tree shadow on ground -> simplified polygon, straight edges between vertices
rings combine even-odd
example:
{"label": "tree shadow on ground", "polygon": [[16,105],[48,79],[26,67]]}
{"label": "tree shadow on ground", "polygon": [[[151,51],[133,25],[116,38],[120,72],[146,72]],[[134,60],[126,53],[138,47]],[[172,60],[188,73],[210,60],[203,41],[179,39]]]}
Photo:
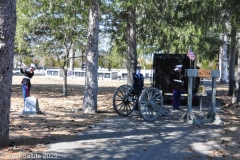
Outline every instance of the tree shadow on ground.
{"label": "tree shadow on ground", "polygon": [[[10,116],[10,142],[8,147],[10,147],[9,152],[15,152],[20,151],[23,149],[28,149],[33,148],[39,146],[43,146],[47,144],[52,143],[59,141],[65,141],[74,140],[75,134],[84,131],[91,130],[90,125],[100,122],[107,117],[116,115],[113,109],[112,104],[112,97],[115,91],[119,87],[98,87],[98,113],[93,115],[87,114],[83,114],[81,108],[82,103],[83,99],[84,85],[74,84],[68,84],[68,96],[66,97],[62,96],[62,84],[33,84],[31,90],[31,95],[33,95],[39,99],[40,110],[41,110],[43,114],[22,114],[23,108],[16,105],[21,102],[16,102],[12,103],[11,107]],[[12,85],[12,100],[22,101],[21,86],[20,84],[18,85]]]}

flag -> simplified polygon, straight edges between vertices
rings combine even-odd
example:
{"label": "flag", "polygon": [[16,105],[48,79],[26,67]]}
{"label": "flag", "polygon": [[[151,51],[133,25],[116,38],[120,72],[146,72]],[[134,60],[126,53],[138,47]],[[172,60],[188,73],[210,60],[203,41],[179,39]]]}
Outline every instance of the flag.
{"label": "flag", "polygon": [[187,53],[187,56],[192,60],[194,60],[195,59],[195,55],[190,48]]}

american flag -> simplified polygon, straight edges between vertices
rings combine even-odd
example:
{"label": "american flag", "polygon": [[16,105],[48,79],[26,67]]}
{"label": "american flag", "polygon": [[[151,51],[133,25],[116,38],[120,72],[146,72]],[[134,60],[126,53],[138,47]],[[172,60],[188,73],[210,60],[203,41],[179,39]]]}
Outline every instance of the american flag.
{"label": "american flag", "polygon": [[187,53],[187,56],[192,60],[194,60],[195,59],[195,55],[190,48]]}

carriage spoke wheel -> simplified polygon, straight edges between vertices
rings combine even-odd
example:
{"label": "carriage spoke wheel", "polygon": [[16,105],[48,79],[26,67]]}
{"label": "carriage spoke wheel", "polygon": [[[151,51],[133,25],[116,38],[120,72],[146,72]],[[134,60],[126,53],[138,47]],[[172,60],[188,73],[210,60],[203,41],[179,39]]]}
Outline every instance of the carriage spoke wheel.
{"label": "carriage spoke wheel", "polygon": [[149,88],[148,88],[143,92],[139,98],[138,107],[140,114],[143,119],[147,121],[153,121],[158,118],[158,117],[161,113],[162,108],[163,104],[162,94],[161,93],[157,88],[151,87]]}
{"label": "carriage spoke wheel", "polygon": [[113,98],[113,105],[115,112],[122,116],[127,116],[133,112],[134,110],[136,105],[136,101],[131,93],[132,89],[133,90],[132,86],[128,85],[121,85],[115,92]]}

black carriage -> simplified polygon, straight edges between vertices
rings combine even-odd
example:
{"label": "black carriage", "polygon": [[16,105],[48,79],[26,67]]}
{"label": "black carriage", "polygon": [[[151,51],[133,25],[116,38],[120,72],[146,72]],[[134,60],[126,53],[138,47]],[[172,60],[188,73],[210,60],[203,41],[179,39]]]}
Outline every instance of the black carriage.
{"label": "black carriage", "polygon": [[[132,86],[128,85],[123,85],[118,88],[115,92],[113,98],[113,105],[114,109],[119,115],[124,116],[128,116],[137,108],[142,118],[147,121],[153,121],[158,118],[160,114],[169,115],[171,112],[163,106],[163,100],[172,99],[172,88],[171,84],[172,80],[171,73],[177,64],[183,64],[182,75],[184,75],[185,69],[197,69],[196,63],[196,59],[191,61],[186,54],[154,54],[153,64],[153,68],[152,73],[153,73],[152,86],[146,89],[142,92],[136,91]],[[188,95],[187,90],[188,92],[188,81],[187,76],[184,80],[184,87],[182,95],[182,99],[186,99]],[[197,90],[200,80],[194,78],[193,87],[193,96],[197,101],[197,96],[194,96]]]}

